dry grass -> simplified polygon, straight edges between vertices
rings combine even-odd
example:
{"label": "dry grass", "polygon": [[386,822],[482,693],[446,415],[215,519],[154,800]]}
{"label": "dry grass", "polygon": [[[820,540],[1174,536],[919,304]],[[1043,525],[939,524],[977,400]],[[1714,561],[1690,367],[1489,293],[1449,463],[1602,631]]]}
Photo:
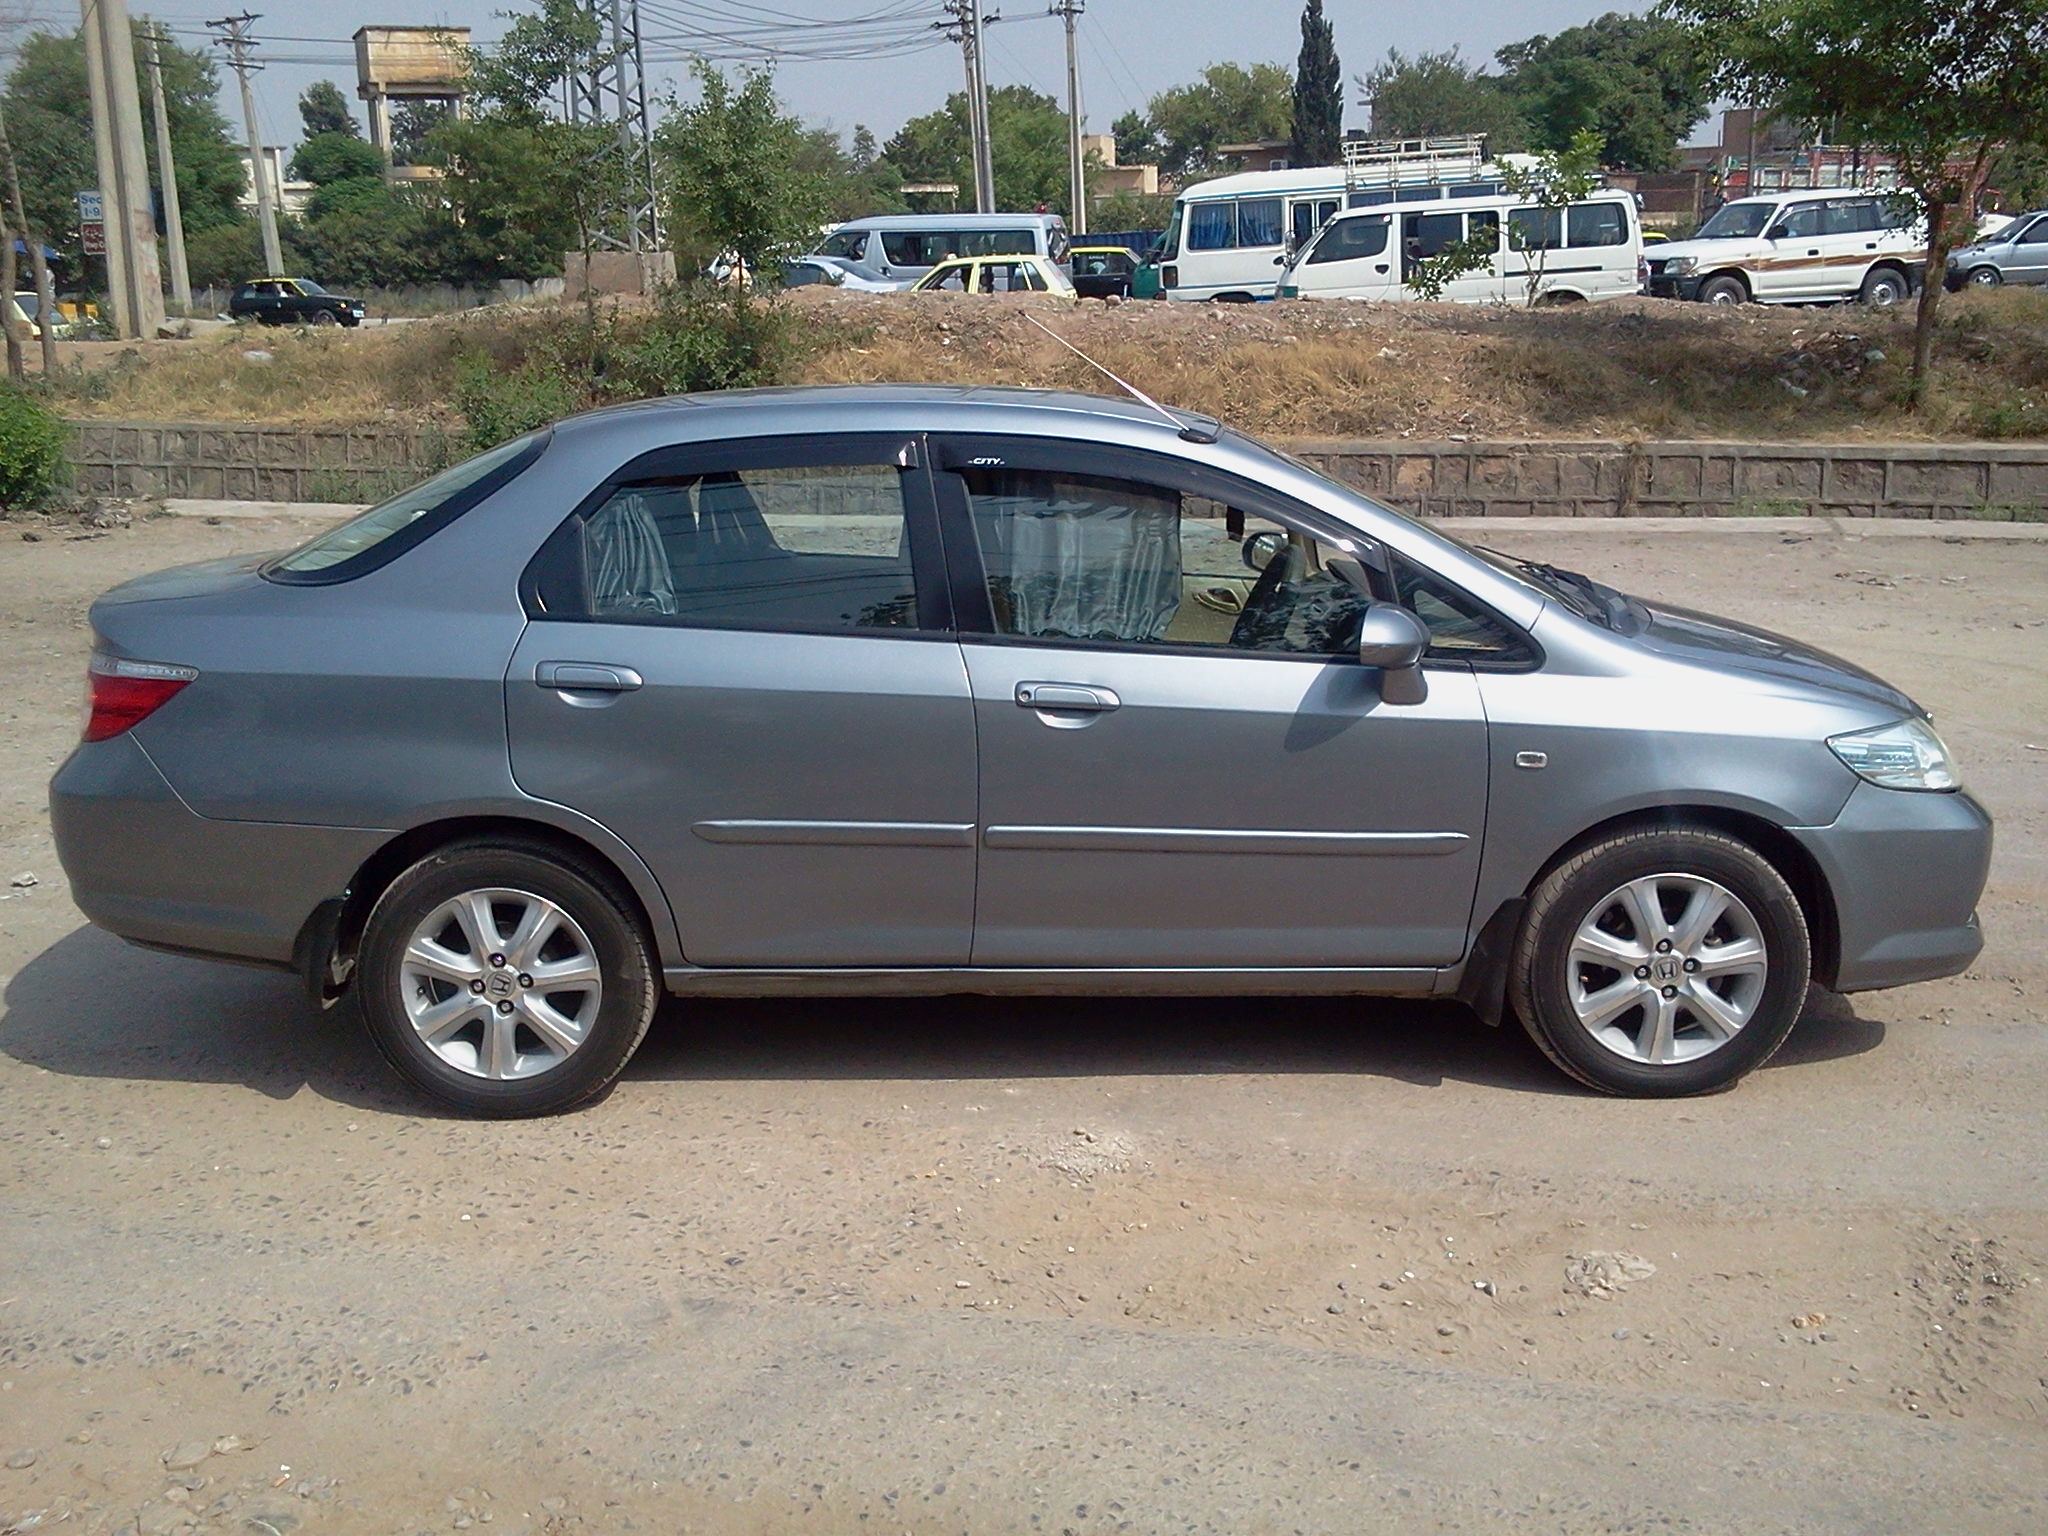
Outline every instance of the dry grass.
{"label": "dry grass", "polygon": [[[793,298],[817,346],[797,374],[802,382],[1000,383],[1103,391],[1107,382],[1022,319],[1027,309],[1107,366],[1160,398],[1271,437],[1673,437],[1798,439],[2048,437],[2048,294],[2010,290],[1954,296],[1944,304],[1938,388],[1922,414],[1904,407],[1912,315],[1848,309],[1723,309],[1642,299],[1546,311],[1419,305],[1072,305],[1049,300],[847,294],[806,288]],[[61,380],[67,410],[84,416],[295,423],[401,422],[455,426],[451,386],[458,357],[480,354],[509,369],[564,317],[558,308],[486,311],[362,332],[246,333],[148,347],[128,360]]]}

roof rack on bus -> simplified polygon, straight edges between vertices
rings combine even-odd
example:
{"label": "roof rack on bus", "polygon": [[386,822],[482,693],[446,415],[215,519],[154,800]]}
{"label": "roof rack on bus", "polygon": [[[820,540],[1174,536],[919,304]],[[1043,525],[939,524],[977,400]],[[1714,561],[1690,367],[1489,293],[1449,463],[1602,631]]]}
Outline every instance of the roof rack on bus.
{"label": "roof rack on bus", "polygon": [[1346,139],[1342,146],[1347,183],[1352,189],[1434,184],[1445,181],[1471,180],[1478,177],[1487,163],[1485,135],[1470,134],[1396,140]]}

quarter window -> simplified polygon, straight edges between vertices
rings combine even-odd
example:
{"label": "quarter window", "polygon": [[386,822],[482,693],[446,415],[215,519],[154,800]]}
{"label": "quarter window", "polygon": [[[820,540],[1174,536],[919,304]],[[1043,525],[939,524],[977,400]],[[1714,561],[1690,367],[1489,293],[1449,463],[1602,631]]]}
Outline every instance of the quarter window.
{"label": "quarter window", "polygon": [[916,628],[917,609],[900,472],[887,464],[712,471],[622,486],[585,519],[579,532],[587,613],[593,619],[756,629],[819,631]]}
{"label": "quarter window", "polygon": [[1567,211],[1568,244],[1573,247],[1604,247],[1621,245],[1627,242],[1627,228],[1623,210],[1619,205],[1610,203],[1572,205]]}

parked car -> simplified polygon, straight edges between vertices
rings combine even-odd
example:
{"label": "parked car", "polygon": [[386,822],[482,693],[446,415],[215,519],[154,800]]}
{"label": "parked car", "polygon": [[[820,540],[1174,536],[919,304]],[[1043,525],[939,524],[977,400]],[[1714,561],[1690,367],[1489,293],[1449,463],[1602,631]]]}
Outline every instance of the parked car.
{"label": "parked car", "polygon": [[1810,979],[1850,992],[1952,975],[1974,959],[1992,827],[1923,709],[1889,683],[1799,642],[1621,593],[1578,573],[1461,545],[1203,417],[1077,394],[889,386],[732,392],[602,410],[503,444],[280,556],[210,561],[128,582],[92,605],[91,713],[51,789],[55,840],[80,910],[143,946],[296,970],[324,1000],[352,993],[382,1054],[419,1089],[462,1111],[505,1116],[565,1110],[604,1091],[640,1043],[662,989],[684,996],[982,993],[1363,994],[1459,998],[1493,1021],[1514,1015],[1565,1072],[1609,1092],[1663,1097],[1723,1088],[1771,1057],[1799,1017]]}
{"label": "parked car", "polygon": [[1064,270],[1048,259],[1024,254],[986,257],[956,258],[941,262],[913,285],[912,292],[959,292],[985,294],[1011,292],[1030,292],[1075,295],[1075,286]]}
{"label": "parked car", "polygon": [[1970,286],[1995,287],[2005,283],[2048,284],[2048,211],[2019,216],[2003,226],[1989,238],[1954,251],[1947,259],[1946,286],[1952,290]]}
{"label": "parked car", "polygon": [[1916,292],[1927,239],[1894,198],[1878,190],[1792,192],[1738,199],[1721,205],[1690,239],[1665,243],[1648,256],[1648,291],[1654,295],[1723,304],[1841,302],[1856,300],[1881,308],[1897,304]]}
{"label": "parked car", "polygon": [[12,316],[19,336],[29,340],[40,340],[42,333],[39,322],[40,298],[34,291],[15,291],[11,296]]}
{"label": "parked car", "polygon": [[1124,246],[1076,246],[1071,249],[1069,262],[1074,289],[1083,298],[1130,297],[1133,277],[1138,265],[1136,255]]}
{"label": "parked car", "polygon": [[843,288],[849,291],[882,292],[898,291],[899,284],[876,281],[830,259],[808,257],[784,262],[780,271],[783,287],[822,285]]}
{"label": "parked car", "polygon": [[230,300],[229,315],[236,320],[252,319],[264,324],[361,325],[365,311],[361,300],[330,293],[310,278],[272,277],[245,283],[238,288]]}

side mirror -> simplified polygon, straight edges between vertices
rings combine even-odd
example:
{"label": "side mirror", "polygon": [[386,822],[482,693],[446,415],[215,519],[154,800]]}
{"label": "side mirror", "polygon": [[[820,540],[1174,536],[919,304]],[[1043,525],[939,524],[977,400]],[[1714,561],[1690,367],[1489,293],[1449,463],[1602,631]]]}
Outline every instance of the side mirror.
{"label": "side mirror", "polygon": [[1266,530],[1251,535],[1244,540],[1241,550],[1241,556],[1246,566],[1255,571],[1262,572],[1287,548],[1288,540],[1286,534],[1276,530]]}
{"label": "side mirror", "polygon": [[1375,602],[1367,607],[1360,620],[1357,653],[1362,664],[1381,669],[1381,698],[1390,705],[1416,705],[1426,700],[1427,686],[1421,663],[1430,643],[1429,630],[1410,610],[1390,602]]}
{"label": "side mirror", "polygon": [[1284,254],[1273,258],[1273,264],[1277,267],[1285,267],[1289,262],[1292,257],[1288,254]]}

